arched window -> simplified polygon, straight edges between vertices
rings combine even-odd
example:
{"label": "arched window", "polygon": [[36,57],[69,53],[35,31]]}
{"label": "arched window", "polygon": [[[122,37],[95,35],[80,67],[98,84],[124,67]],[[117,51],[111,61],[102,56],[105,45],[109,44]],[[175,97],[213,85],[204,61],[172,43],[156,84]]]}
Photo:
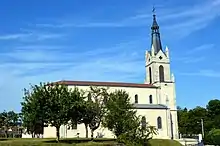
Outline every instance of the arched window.
{"label": "arched window", "polygon": [[152,95],[150,95],[149,98],[149,103],[152,104],[153,102]]}
{"label": "arched window", "polygon": [[161,64],[159,67],[159,76],[160,82],[164,82],[164,68]]}
{"label": "arched window", "polygon": [[146,118],[145,116],[144,116],[142,116],[141,123],[142,128],[146,128],[146,123],[147,125]]}
{"label": "arched window", "polygon": [[152,76],[151,67],[149,67],[149,76],[150,84],[152,84]]}
{"label": "arched window", "polygon": [[136,93],[135,98],[135,103],[138,103],[138,95]]}
{"label": "arched window", "polygon": [[162,122],[161,117],[158,117],[157,120],[157,127],[158,129],[162,129]]}

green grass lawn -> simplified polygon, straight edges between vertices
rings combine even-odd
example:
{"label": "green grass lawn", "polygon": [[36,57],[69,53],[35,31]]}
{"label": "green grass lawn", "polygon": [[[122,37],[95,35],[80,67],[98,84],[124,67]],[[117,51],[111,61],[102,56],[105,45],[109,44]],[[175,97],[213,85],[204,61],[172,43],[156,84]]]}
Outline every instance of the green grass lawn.
{"label": "green grass lawn", "polygon": [[150,139],[150,144],[153,146],[182,146],[178,141],[166,139],[152,139],[151,141]]}
{"label": "green grass lawn", "polygon": [[[55,143],[57,142],[53,139],[0,139],[0,146],[113,146],[117,143],[112,139],[95,139],[94,142],[90,142],[89,139],[61,139],[60,143]],[[181,146],[181,144],[176,141],[168,140],[156,139],[150,140],[151,146]]]}

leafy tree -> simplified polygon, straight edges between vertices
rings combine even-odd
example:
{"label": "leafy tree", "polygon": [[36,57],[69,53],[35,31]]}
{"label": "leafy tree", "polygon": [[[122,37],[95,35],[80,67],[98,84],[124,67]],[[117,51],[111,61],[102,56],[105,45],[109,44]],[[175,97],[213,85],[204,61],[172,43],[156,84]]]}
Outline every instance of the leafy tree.
{"label": "leafy tree", "polygon": [[18,124],[18,114],[13,111],[9,111],[9,112],[4,111],[4,112],[0,114],[1,128],[2,129],[3,129],[5,133],[5,137],[8,138],[8,131],[9,129],[14,130],[17,128]]}
{"label": "leafy tree", "polygon": [[[83,117],[84,117],[86,113],[85,112],[87,108],[86,104],[85,103],[85,94],[84,90],[79,90],[79,89],[75,87],[71,92],[70,98],[72,98],[68,101],[70,102],[68,107],[70,108],[68,109],[67,110],[67,114],[69,118],[69,119],[71,122],[72,128],[75,124],[79,124],[84,123],[84,121]],[[87,131],[87,136],[88,134],[88,128],[86,129]]]}
{"label": "leafy tree", "polygon": [[220,129],[213,129],[208,133],[208,137],[210,138],[212,144],[216,145],[220,145]]}
{"label": "leafy tree", "polygon": [[35,137],[35,134],[43,134],[43,127],[46,126],[47,120],[47,103],[46,99],[48,99],[43,95],[45,94],[44,92],[46,87],[45,86],[43,83],[40,83],[40,85],[31,85],[30,89],[24,89],[24,93],[23,102],[21,102],[22,107],[21,112],[22,117],[23,127],[25,127],[27,131],[27,133],[32,135],[32,138]]}
{"label": "leafy tree", "polygon": [[188,132],[188,127],[189,121],[188,123],[189,120],[188,111],[185,107],[185,109],[181,109],[180,107],[176,108],[178,109],[177,114],[178,112],[177,116],[178,114],[178,120],[179,132],[182,134],[187,134]]}
{"label": "leafy tree", "polygon": [[[150,145],[149,142],[150,138],[151,140],[154,134],[155,136],[157,133],[157,131],[155,127],[154,126],[150,126],[146,121],[146,118],[144,117],[140,118],[140,116],[135,116],[133,120],[130,121],[131,127],[131,129],[129,129],[124,133],[120,135],[119,136],[117,139],[118,142],[126,144],[126,146],[134,146]],[[143,121],[144,119],[144,123]]]}
{"label": "leafy tree", "polygon": [[106,103],[108,99],[109,96],[107,90],[109,89],[107,88],[93,87],[91,86],[89,91],[88,97],[89,95],[89,101],[87,105],[89,105],[87,110],[88,110],[92,111],[88,113],[90,115],[87,115],[88,119],[87,119],[90,123],[89,122],[89,127],[91,131],[91,138],[93,141],[93,134],[96,129],[99,128],[100,125],[102,121],[104,115],[106,111]]}
{"label": "leafy tree", "polygon": [[107,111],[104,117],[103,124],[104,127],[106,127],[116,135],[118,139],[118,141],[124,143],[129,146],[129,145],[133,146],[134,145],[142,145],[146,142],[147,142],[152,138],[153,134],[157,134],[156,131],[155,127],[151,126],[146,122],[146,118],[144,117],[140,118],[139,116],[136,116],[136,110],[134,110],[134,106],[130,102],[129,94],[124,91],[120,90],[116,90],[115,92],[111,93],[110,92],[109,99],[106,105],[106,109]]}
{"label": "leafy tree", "polygon": [[86,134],[86,138],[88,138],[88,129],[89,125],[91,122],[93,118],[96,114],[95,109],[94,111],[95,104],[93,104],[93,101],[91,99],[91,94],[89,93],[85,99],[86,99],[88,100],[84,100],[82,103],[82,109],[81,107],[78,111],[78,117],[77,115],[78,119],[77,120],[78,124],[79,124],[83,123],[85,126]]}
{"label": "leafy tree", "polygon": [[200,134],[202,132],[201,129],[202,128],[201,125],[202,127],[201,123],[201,119],[203,119],[203,121],[207,121],[207,110],[205,108],[197,106],[197,107],[191,110],[189,110],[188,115],[189,116],[188,123],[191,123],[189,124],[188,125],[188,129],[187,129],[190,133],[191,134]]}
{"label": "leafy tree", "polygon": [[70,115],[74,115],[74,111],[75,113],[77,109],[76,106],[76,102],[75,102],[80,96],[79,90],[75,87],[73,91],[68,89],[68,87],[64,85],[44,83],[39,85],[31,86],[31,91],[26,91],[24,99],[25,100],[22,104],[22,108],[23,120],[27,128],[28,127],[31,132],[36,131],[36,129],[40,124],[41,126],[39,127],[47,126],[47,125],[56,127],[56,131],[57,141],[59,142],[60,135],[59,130],[61,125],[66,124],[67,124],[70,119]]}
{"label": "leafy tree", "polygon": [[106,105],[107,111],[106,115],[104,117],[103,126],[106,127],[116,135],[116,137],[126,132],[127,132],[127,130],[132,128],[133,125],[131,123],[136,114],[136,110],[135,112],[133,105],[130,102],[129,94],[124,91],[120,90],[116,90],[115,92],[111,93],[110,92],[109,99]]}
{"label": "leafy tree", "polygon": [[47,97],[47,104],[48,104],[46,108],[47,110],[47,121],[48,125],[50,125],[56,127],[56,131],[57,141],[59,142],[60,135],[59,130],[60,130],[60,126],[63,125],[68,124],[68,123],[70,119],[70,113],[71,115],[75,115],[74,112],[76,112],[77,108],[76,107],[77,103],[75,101],[78,99],[76,98],[80,98],[80,94],[78,88],[74,88],[74,90],[69,90],[67,86],[63,85],[55,84],[51,84],[47,86],[43,92],[44,92],[45,97]]}
{"label": "leafy tree", "polygon": [[220,129],[220,100],[216,99],[214,100],[210,100],[207,105],[206,107],[208,112],[208,116],[210,120],[211,123],[209,124],[213,126],[209,127],[210,131],[212,127],[213,128]]}

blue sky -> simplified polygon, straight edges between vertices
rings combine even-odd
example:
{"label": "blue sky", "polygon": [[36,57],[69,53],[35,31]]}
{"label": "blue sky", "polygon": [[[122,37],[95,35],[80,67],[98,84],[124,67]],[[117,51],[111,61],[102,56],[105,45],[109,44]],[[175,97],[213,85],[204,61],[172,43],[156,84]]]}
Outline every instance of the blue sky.
{"label": "blue sky", "polygon": [[22,0],[18,1],[12,0],[2,0],[0,7],[0,15],[1,21],[0,28],[0,72],[1,76],[0,85],[0,111],[4,110],[11,110],[20,111],[20,104],[23,94],[22,89],[28,87],[30,83],[35,84],[46,81],[69,80],[117,81],[143,83],[145,75],[144,61],[145,51],[150,48],[150,26],[152,22],[152,6],[155,5],[157,12],[157,17],[160,27],[163,49],[166,45],[170,48],[172,73],[173,72],[176,78],[177,100],[178,105],[192,108],[198,105],[205,106],[210,99],[219,98],[220,64],[219,60],[220,46],[219,38],[220,30],[220,0],[190,0],[186,1],[166,0],[129,0],[34,0]]}

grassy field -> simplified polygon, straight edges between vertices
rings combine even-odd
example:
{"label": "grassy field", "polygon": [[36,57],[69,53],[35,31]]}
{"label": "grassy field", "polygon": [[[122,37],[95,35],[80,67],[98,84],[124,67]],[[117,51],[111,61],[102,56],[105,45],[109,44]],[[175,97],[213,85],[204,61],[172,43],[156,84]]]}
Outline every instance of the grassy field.
{"label": "grassy field", "polygon": [[[116,144],[116,142],[114,140],[110,139],[95,139],[94,142],[89,142],[89,140],[87,139],[61,139],[60,143],[55,143],[57,142],[53,139],[0,139],[0,146],[115,146]],[[154,139],[150,141],[151,145],[152,146],[182,146],[178,142],[170,140]]]}

